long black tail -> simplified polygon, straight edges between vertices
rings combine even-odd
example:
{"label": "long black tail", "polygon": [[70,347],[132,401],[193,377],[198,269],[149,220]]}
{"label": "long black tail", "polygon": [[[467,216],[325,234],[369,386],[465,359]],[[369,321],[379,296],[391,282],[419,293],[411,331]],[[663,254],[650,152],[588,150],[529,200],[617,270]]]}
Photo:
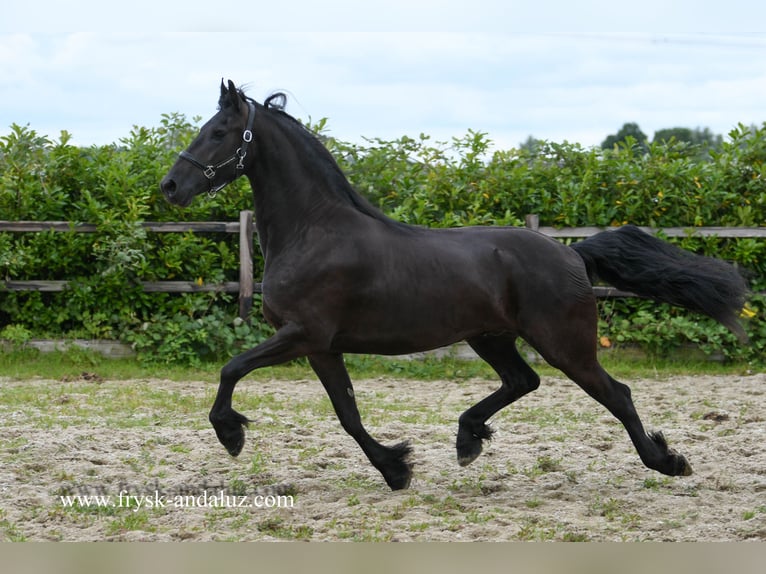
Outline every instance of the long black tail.
{"label": "long black tail", "polygon": [[584,260],[591,283],[599,279],[625,291],[708,315],[724,325],[744,341],[748,339],[738,319],[749,292],[747,282],[735,266],[721,260],[688,252],[653,236],[629,224],[614,231],[605,231],[572,245]]}

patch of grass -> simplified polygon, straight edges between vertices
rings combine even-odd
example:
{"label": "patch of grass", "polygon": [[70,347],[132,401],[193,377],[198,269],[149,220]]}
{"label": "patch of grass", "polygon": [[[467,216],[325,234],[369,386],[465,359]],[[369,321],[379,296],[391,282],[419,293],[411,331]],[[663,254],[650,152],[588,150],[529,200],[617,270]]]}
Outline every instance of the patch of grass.
{"label": "patch of grass", "polygon": [[[66,514],[70,516],[76,515],[86,517],[102,518],[103,517],[112,517],[117,515],[120,509],[115,506],[107,504],[98,504],[94,502],[89,504],[80,502],[76,500],[76,496],[72,494],[70,490],[65,487],[62,487],[53,492],[57,501],[61,504],[58,508]],[[62,504],[60,497],[68,497],[72,504]]]}
{"label": "patch of grass", "polygon": [[520,529],[516,534],[516,538],[521,541],[551,541],[556,539],[556,528],[552,525],[535,516],[527,516],[522,519],[522,523]]}
{"label": "patch of grass", "polygon": [[531,509],[533,508],[537,508],[542,505],[542,501],[540,499],[534,498],[528,500],[524,503],[526,507]]}
{"label": "patch of grass", "polygon": [[586,542],[590,540],[590,538],[587,534],[583,533],[571,532],[565,532],[561,538],[562,542]]}
{"label": "patch of grass", "polygon": [[759,506],[753,510],[744,511],[742,515],[742,519],[746,521],[754,518],[760,514],[766,513],[766,505],[761,505],[763,506]]}
{"label": "patch of grass", "polygon": [[255,454],[251,456],[251,462],[249,466],[249,473],[252,475],[259,475],[265,472],[268,467],[268,463],[265,459],[264,455],[260,452],[256,452]]}
{"label": "patch of grass", "polygon": [[[167,424],[175,418],[181,417],[185,419],[198,421],[198,427],[208,428],[205,413],[209,406],[207,401],[191,394],[187,394],[142,380],[131,381],[130,384],[105,386],[99,381],[77,379],[49,384],[31,382],[27,385],[0,385],[0,411],[22,409],[33,423],[40,428],[65,427],[71,425],[86,424],[90,426],[114,428],[141,428]],[[66,395],[67,401],[59,400]]]}
{"label": "patch of grass", "polygon": [[650,490],[658,491],[662,488],[667,488],[673,484],[672,478],[668,477],[649,477],[644,479],[643,483],[643,487]]}
{"label": "patch of grass", "polygon": [[467,494],[471,496],[482,496],[484,493],[483,485],[486,477],[483,474],[478,476],[471,476],[453,480],[451,484],[447,487],[450,492]]}
{"label": "patch of grass", "polygon": [[736,486],[734,482],[730,477],[722,476],[716,476],[714,483],[714,489],[718,491],[725,492],[733,492],[737,490]]}
{"label": "patch of grass", "polygon": [[589,511],[592,515],[601,516],[611,522],[619,522],[621,526],[632,528],[639,527],[641,518],[639,514],[633,511],[625,501],[614,498],[610,498],[605,500],[597,500],[589,506]]}
{"label": "patch of grass", "polygon": [[462,516],[467,510],[457,499],[450,495],[443,498],[433,497],[427,498],[423,497],[424,502],[428,503],[427,513],[432,516],[444,519],[458,517],[462,520]]}
{"label": "patch of grass", "polygon": [[424,532],[430,528],[431,524],[427,522],[418,522],[416,523],[412,523],[407,526],[407,530],[413,532]]}
{"label": "patch of grass", "polygon": [[[511,410],[509,415],[514,422],[524,422],[536,425],[540,427],[547,427],[558,428],[564,430],[574,428],[578,426],[591,424],[596,421],[598,414],[595,410],[580,412],[568,409],[533,406],[521,406]],[[572,439],[567,432],[559,439],[566,441]]]}
{"label": "patch of grass", "polygon": [[477,524],[484,524],[492,520],[496,516],[491,512],[483,512],[478,509],[474,509],[469,511],[465,515],[465,519],[468,523]]}
{"label": "patch of grass", "polygon": [[156,528],[151,525],[149,519],[149,515],[145,512],[124,512],[119,516],[113,520],[106,526],[106,535],[114,535],[124,533],[130,531],[136,531],[155,532]]}
{"label": "patch of grass", "polygon": [[313,528],[305,525],[299,525],[297,526],[286,523],[284,519],[280,517],[271,517],[261,521],[257,525],[257,529],[263,533],[284,540],[309,540],[313,534]]}
{"label": "patch of grass", "polygon": [[[42,372],[48,378],[59,379],[78,376],[86,371],[111,380],[158,378],[180,381],[197,380],[217,382],[223,362],[205,363],[195,368],[171,365],[147,365],[134,358],[107,358],[95,352],[76,348],[65,351],[44,353],[34,349],[0,350],[0,377],[24,380],[39,378]],[[352,378],[373,378],[383,376],[423,380],[465,380],[473,378],[496,379],[496,374],[485,362],[475,359],[467,360],[449,356],[442,358],[429,357],[412,360],[371,355],[347,355],[346,362]],[[600,354],[600,362],[619,379],[644,378],[659,379],[677,375],[709,374],[714,375],[748,374],[751,367],[746,363],[724,363],[704,360],[640,357],[615,350]],[[285,380],[316,379],[306,360],[300,359],[284,365],[260,369],[249,377],[260,380],[272,378]],[[535,362],[531,366],[543,376],[563,377],[559,371],[541,362]]]}
{"label": "patch of grass", "polygon": [[378,492],[381,487],[381,482],[375,479],[355,473],[351,473],[338,481],[339,486],[343,489],[371,492]]}
{"label": "patch of grass", "polygon": [[545,474],[553,472],[559,472],[563,470],[563,467],[561,463],[561,459],[551,457],[548,455],[543,455],[538,457],[534,465],[523,473],[533,479]]}
{"label": "patch of grass", "polygon": [[0,508],[0,541],[11,542],[22,542],[27,540],[26,536],[21,532],[17,525],[9,521],[5,516],[5,511]]}
{"label": "patch of grass", "polygon": [[485,362],[478,360],[465,360],[450,356],[439,358],[428,356],[414,360],[370,355],[348,355],[346,359],[346,364],[352,378],[371,378],[381,376],[388,376],[421,380],[465,380],[473,378],[498,378],[493,370]]}
{"label": "patch of grass", "polygon": [[37,379],[43,372],[46,378],[60,379],[77,377],[84,372],[94,373],[103,377],[119,380],[150,378],[165,378],[173,380],[200,380],[213,379],[220,369],[221,365],[211,365],[207,368],[195,369],[172,366],[146,366],[134,358],[109,358],[92,351],[73,348],[66,351],[42,352],[35,349],[26,349],[11,351],[0,351],[0,376],[23,380]]}
{"label": "patch of grass", "polygon": [[243,496],[247,494],[248,490],[248,486],[247,482],[239,478],[232,478],[228,484],[228,494],[236,496]]}

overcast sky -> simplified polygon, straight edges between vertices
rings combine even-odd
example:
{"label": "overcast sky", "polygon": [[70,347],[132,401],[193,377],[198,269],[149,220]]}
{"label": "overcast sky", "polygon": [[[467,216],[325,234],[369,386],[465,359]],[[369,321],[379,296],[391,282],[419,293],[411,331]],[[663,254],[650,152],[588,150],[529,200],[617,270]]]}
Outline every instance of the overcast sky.
{"label": "overcast sky", "polygon": [[135,126],[157,127],[163,113],[176,112],[206,118],[214,114],[221,77],[248,85],[248,93],[260,101],[277,89],[290,93],[288,112],[302,119],[327,117],[330,134],[347,142],[425,133],[440,141],[464,135],[468,129],[486,132],[498,147],[516,147],[528,137],[596,145],[627,122],[636,122],[651,139],[655,130],[673,127],[706,127],[723,136],[739,123],[759,125],[766,120],[766,2],[645,0],[640,2],[469,0],[368,0],[198,1],[170,2],[134,0],[108,8],[109,2],[71,0],[67,2],[13,2],[4,7],[0,31],[0,136],[7,134],[13,122],[57,139],[61,130],[69,131],[78,145],[115,143]]}

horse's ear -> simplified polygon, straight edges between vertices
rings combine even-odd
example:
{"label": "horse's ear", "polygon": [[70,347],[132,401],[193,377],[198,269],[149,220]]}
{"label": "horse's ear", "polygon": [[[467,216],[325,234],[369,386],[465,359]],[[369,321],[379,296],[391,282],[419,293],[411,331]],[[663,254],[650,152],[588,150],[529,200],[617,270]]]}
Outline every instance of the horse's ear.
{"label": "horse's ear", "polygon": [[229,101],[234,108],[238,110],[240,106],[240,100],[241,100],[239,92],[236,87],[232,80],[228,80],[228,95]]}
{"label": "horse's ear", "polygon": [[220,89],[220,95],[218,103],[219,110],[229,106],[230,105],[229,96],[229,91],[222,77]]}
{"label": "horse's ear", "polygon": [[219,108],[222,109],[231,106],[236,110],[239,110],[241,97],[240,94],[235,85],[230,79],[228,82],[228,87],[222,78],[220,89],[221,93],[219,101]]}

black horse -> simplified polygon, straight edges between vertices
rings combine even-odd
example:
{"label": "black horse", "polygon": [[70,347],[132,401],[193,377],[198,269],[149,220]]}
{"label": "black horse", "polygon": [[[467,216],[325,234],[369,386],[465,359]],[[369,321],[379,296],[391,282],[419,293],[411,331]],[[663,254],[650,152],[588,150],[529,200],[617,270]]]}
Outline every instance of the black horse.
{"label": "black horse", "polygon": [[597,312],[591,281],[597,276],[619,288],[710,315],[744,338],[737,316],[747,296],[747,284],[734,267],[719,260],[691,254],[631,226],[597,234],[570,247],[529,229],[504,227],[430,229],[406,225],[389,218],[355,192],[333,158],[317,138],[284,111],[285,95],[275,93],[261,105],[248,97],[230,81],[221,85],[219,108],[161,182],[161,191],[171,203],[187,207],[198,193],[214,193],[243,174],[252,186],[258,236],[265,262],[263,278],[263,314],[277,331],[270,339],[230,360],[222,369],[218,391],[209,417],[220,441],[234,457],[242,450],[248,419],[231,407],[236,383],[252,370],[306,356],[326,390],[343,427],[355,440],[392,489],[407,488],[412,473],[407,442],[385,447],[369,436],[360,419],[351,382],[343,361],[343,353],[400,354],[429,350],[464,340],[500,375],[501,387],[460,415],[456,442],[458,463],[465,466],[475,460],[492,431],[485,423],[493,414],[538,387],[540,379],[515,349],[519,336],[622,421],[645,466],[668,475],[689,475],[692,469],[685,458],[668,447],[661,433],[647,434],[633,405],[629,388],[606,373],[597,360]]}

